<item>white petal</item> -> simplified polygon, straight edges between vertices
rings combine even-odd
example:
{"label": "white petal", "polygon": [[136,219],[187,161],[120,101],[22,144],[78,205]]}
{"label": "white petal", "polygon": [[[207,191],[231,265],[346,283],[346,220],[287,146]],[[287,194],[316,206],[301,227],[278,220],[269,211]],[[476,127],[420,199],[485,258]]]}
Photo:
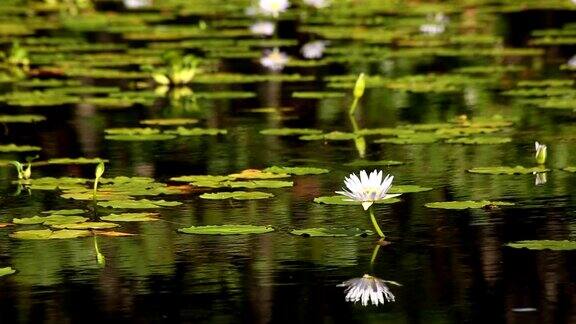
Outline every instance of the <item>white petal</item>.
{"label": "white petal", "polygon": [[368,209],[373,203],[373,201],[364,201],[366,202],[362,202],[362,207],[363,205],[364,210],[368,210]]}

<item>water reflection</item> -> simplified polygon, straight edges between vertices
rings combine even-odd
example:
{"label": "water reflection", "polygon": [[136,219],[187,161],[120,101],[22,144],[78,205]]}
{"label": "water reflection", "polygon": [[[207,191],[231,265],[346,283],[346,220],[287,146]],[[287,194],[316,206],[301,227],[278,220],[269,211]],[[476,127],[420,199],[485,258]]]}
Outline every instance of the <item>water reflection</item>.
{"label": "water reflection", "polygon": [[360,301],[363,306],[367,306],[370,302],[373,306],[377,306],[386,302],[395,302],[395,297],[390,290],[387,285],[389,282],[367,274],[359,278],[354,278],[343,282],[339,287],[345,287],[346,301],[355,303]]}

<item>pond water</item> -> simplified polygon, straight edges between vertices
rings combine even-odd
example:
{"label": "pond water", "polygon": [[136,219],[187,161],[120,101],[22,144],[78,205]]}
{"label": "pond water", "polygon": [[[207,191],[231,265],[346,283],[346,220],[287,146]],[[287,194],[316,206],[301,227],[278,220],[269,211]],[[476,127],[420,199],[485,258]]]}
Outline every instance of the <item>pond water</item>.
{"label": "pond water", "polygon": [[[5,0],[0,3],[0,43],[4,54],[0,68],[0,203],[0,323],[171,322],[194,323],[486,323],[576,323],[576,205],[575,192],[576,108],[574,83],[576,32],[576,5],[569,0],[455,1],[436,2],[360,0],[294,1],[276,17],[258,8],[259,2],[241,1],[29,1]],[[318,197],[335,195],[350,174],[375,169],[394,176],[392,190],[403,194],[370,207],[386,237],[380,241],[367,212],[358,204],[338,205],[319,203]],[[343,283],[366,274],[384,280],[393,297],[380,304],[347,301]],[[242,235],[201,235],[178,230],[201,230],[210,225],[254,225],[264,232]],[[547,146],[547,157],[541,165],[535,159],[535,140]],[[318,227],[343,236],[297,235]],[[95,169],[102,160],[104,169],[93,200]],[[360,73],[365,75],[366,90],[362,95],[355,86]],[[220,196],[240,191],[250,192],[234,198]],[[358,107],[348,114],[356,92]],[[31,161],[31,175],[26,175],[27,159]],[[19,173],[11,160],[23,164]]]}

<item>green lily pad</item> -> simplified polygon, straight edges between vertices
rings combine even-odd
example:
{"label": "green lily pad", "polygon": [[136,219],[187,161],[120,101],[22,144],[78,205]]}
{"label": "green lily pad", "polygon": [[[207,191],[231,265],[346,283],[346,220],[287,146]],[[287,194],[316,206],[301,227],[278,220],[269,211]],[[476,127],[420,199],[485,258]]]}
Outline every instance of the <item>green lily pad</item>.
{"label": "green lily pad", "polygon": [[520,174],[531,174],[536,173],[547,172],[551,170],[541,166],[534,167],[530,167],[516,166],[514,167],[498,166],[495,167],[478,167],[468,170],[468,172],[480,174],[487,174],[498,175],[503,174],[507,175]]}
{"label": "green lily pad", "polygon": [[244,170],[239,173],[231,174],[227,176],[231,179],[269,179],[286,178],[291,176],[288,174],[284,174],[268,172],[265,172],[261,170],[253,169],[246,169],[248,170]]}
{"label": "green lily pad", "polygon": [[186,118],[167,118],[165,119],[149,119],[140,121],[141,124],[148,125],[169,126],[187,125],[191,124],[195,124],[199,122],[199,120],[198,119]]}
{"label": "green lily pad", "polygon": [[[361,205],[361,202],[357,201],[349,201],[345,199],[351,199],[342,195],[334,195],[332,196],[323,196],[315,198],[314,201],[315,203],[331,205]],[[391,204],[396,203],[402,201],[397,198],[389,198],[387,199],[380,200],[373,202],[376,204]]]}
{"label": "green lily pad", "polygon": [[570,166],[571,167],[566,167],[561,170],[568,172],[576,173],[576,167]]}
{"label": "green lily pad", "polygon": [[4,268],[0,268],[0,277],[13,274],[17,271],[15,270],[10,267],[2,267]]}
{"label": "green lily pad", "polygon": [[354,161],[343,164],[346,166],[353,167],[367,167],[388,166],[394,166],[406,164],[404,162],[391,160],[381,160],[377,161],[363,160],[356,160]]}
{"label": "green lily pad", "polygon": [[290,234],[307,237],[352,237],[359,236],[363,237],[374,234],[369,230],[364,230],[356,228],[349,228],[351,229],[343,228],[306,228],[308,229],[295,230],[291,230]]}
{"label": "green lily pad", "polygon": [[176,136],[168,134],[150,134],[148,135],[107,135],[106,134],[105,139],[109,140],[118,141],[161,141],[174,139],[177,137]]}
{"label": "green lily pad", "polygon": [[189,234],[214,235],[235,235],[254,234],[258,234],[269,233],[275,230],[270,226],[241,225],[210,225],[208,226],[194,226],[183,228],[178,229],[179,232]]}
{"label": "green lily pad", "polygon": [[485,144],[487,145],[508,143],[512,141],[512,139],[507,137],[465,137],[459,138],[449,139],[444,142],[454,144],[463,144],[470,145]]}
{"label": "green lily pad", "polygon": [[89,179],[66,177],[59,178],[47,177],[40,178],[30,179],[30,186],[32,189],[45,190],[65,189],[70,188],[83,188],[83,184],[87,182]]}
{"label": "green lily pad", "polygon": [[112,214],[105,216],[100,217],[103,221],[120,222],[140,222],[155,221],[159,220],[157,213],[124,213],[120,214]]}
{"label": "green lily pad", "polygon": [[124,200],[119,200],[99,201],[98,205],[102,207],[114,208],[123,209],[148,209],[164,207],[168,207],[177,206],[183,203],[175,201],[153,200],[149,200],[145,199],[137,200],[126,199]]}
{"label": "green lily pad", "polygon": [[135,127],[131,128],[110,128],[105,130],[105,133],[111,135],[153,135],[160,134],[162,130],[155,128],[148,128],[150,127],[142,128]]}
{"label": "green lily pad", "polygon": [[38,122],[46,120],[45,116],[39,115],[33,115],[27,114],[25,115],[0,115],[0,123],[31,123]]}
{"label": "green lily pad", "polygon": [[434,202],[425,204],[425,206],[430,208],[449,209],[461,210],[466,209],[477,209],[496,206],[511,206],[515,204],[513,203],[498,201],[489,201],[483,200],[485,201],[456,201]]}
{"label": "green lily pad", "polygon": [[[253,180],[251,181],[236,181],[221,183],[232,188],[252,188],[250,189],[259,188],[276,188],[293,187],[293,181],[267,180]],[[191,183],[194,185],[198,186],[198,183]]]}
{"label": "green lily pad", "polygon": [[330,170],[321,168],[311,167],[293,167],[275,166],[264,168],[263,172],[282,174],[303,175],[315,175],[322,174],[330,172]]}
{"label": "green lily pad", "polygon": [[45,161],[48,164],[70,165],[85,164],[98,164],[101,162],[107,162],[109,161],[104,159],[98,158],[87,158],[81,157],[79,158],[56,158]]}
{"label": "green lily pad", "polygon": [[409,145],[428,144],[433,143],[439,141],[441,137],[430,134],[417,133],[412,135],[403,135],[398,137],[390,138],[385,138],[379,139],[374,141],[374,143],[385,143],[401,145]]}
{"label": "green lily pad", "polygon": [[523,241],[512,242],[505,245],[514,248],[525,248],[531,250],[553,250],[557,251],[570,250],[576,250],[576,241],[560,240],[527,240]]}
{"label": "green lily pad", "polygon": [[348,133],[336,131],[324,134],[320,134],[304,135],[299,137],[300,140],[311,141],[321,140],[330,141],[338,141],[353,140],[360,137],[358,134],[352,133]]}
{"label": "green lily pad", "polygon": [[218,175],[219,176],[209,175],[187,175],[189,176],[184,176],[174,177],[170,178],[170,180],[180,182],[200,182],[204,181],[221,182],[229,180],[231,180],[232,179],[228,176],[224,176]]}
{"label": "green lily pad", "polygon": [[395,185],[390,188],[390,189],[388,193],[392,194],[413,193],[423,192],[433,190],[433,188],[426,187],[422,187],[417,185]]}
{"label": "green lily pad", "polygon": [[239,191],[234,191],[230,192],[210,193],[205,193],[199,196],[204,199],[219,200],[228,199],[243,200],[250,200],[265,199],[273,197],[275,195],[268,193],[255,191],[251,192]]}
{"label": "green lily pad", "polygon": [[310,99],[320,99],[339,98],[343,98],[347,95],[346,93],[338,92],[313,92],[310,91],[306,92],[293,92],[292,95],[293,98]]}
{"label": "green lily pad", "polygon": [[192,136],[213,135],[223,135],[227,134],[227,130],[222,129],[206,128],[189,128],[179,127],[175,130],[169,130],[165,131],[165,134],[172,134],[182,136]]}
{"label": "green lily pad", "polygon": [[4,145],[0,145],[0,152],[23,152],[40,151],[41,149],[42,148],[36,146],[22,145],[11,144],[8,144]]}
{"label": "green lily pad", "polygon": [[57,215],[74,215],[83,214],[85,211],[81,209],[64,209],[60,210],[53,210],[43,211],[42,213],[46,214]]}
{"label": "green lily pad", "polygon": [[260,133],[264,135],[285,136],[291,136],[312,135],[317,135],[322,133],[322,131],[321,130],[301,128],[276,128],[274,129],[265,129],[260,131]]}
{"label": "green lily pad", "polygon": [[119,226],[118,224],[106,222],[84,222],[82,223],[77,223],[71,224],[67,223],[65,224],[53,225],[54,228],[63,229],[79,230],[98,229],[105,229],[117,227]]}
{"label": "green lily pad", "polygon": [[56,215],[47,216],[43,217],[37,216],[25,218],[15,218],[11,221],[16,224],[20,224],[29,225],[34,224],[55,225],[62,224],[79,223],[84,222],[88,220],[88,218],[77,216]]}
{"label": "green lily pad", "polygon": [[372,129],[362,129],[357,132],[358,135],[372,135],[393,136],[409,136],[415,133],[415,131],[411,129],[403,128],[374,128]]}
{"label": "green lily pad", "polygon": [[17,231],[11,234],[10,237],[18,239],[29,240],[34,240],[57,239],[68,239],[89,236],[91,235],[91,232],[87,230],[72,230],[68,229],[53,231],[49,229],[42,230],[35,230]]}

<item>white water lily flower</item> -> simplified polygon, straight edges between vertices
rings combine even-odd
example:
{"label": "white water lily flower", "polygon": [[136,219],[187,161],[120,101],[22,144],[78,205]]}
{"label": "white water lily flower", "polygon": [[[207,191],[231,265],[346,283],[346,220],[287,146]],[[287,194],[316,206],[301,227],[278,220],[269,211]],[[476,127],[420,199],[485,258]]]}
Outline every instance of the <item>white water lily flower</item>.
{"label": "white water lily flower", "polygon": [[266,53],[265,56],[260,59],[260,63],[265,67],[273,71],[281,71],[285,66],[288,63],[289,59],[288,55],[282,52],[281,52],[276,48],[270,52]]}
{"label": "white water lily flower", "polygon": [[135,9],[148,7],[152,6],[152,0],[123,0],[124,6],[128,9]]}
{"label": "white water lily flower", "polygon": [[264,14],[271,15],[274,17],[278,17],[278,15],[282,12],[286,11],[290,4],[288,0],[259,0],[259,7],[260,11]]}
{"label": "white water lily flower", "polygon": [[301,51],[302,55],[307,59],[318,59],[322,57],[326,47],[327,43],[326,41],[312,41],[302,46]]}
{"label": "white water lily flower", "polygon": [[436,35],[444,33],[445,30],[449,22],[449,17],[442,13],[436,13],[438,14],[428,16],[428,21],[430,22],[424,24],[420,26],[420,32],[430,35]]}
{"label": "white water lily flower", "polygon": [[342,282],[344,283],[338,285],[338,287],[345,287],[346,301],[357,303],[359,300],[363,306],[367,306],[369,302],[374,305],[377,306],[386,302],[395,302],[395,297],[391,292],[386,284],[387,281],[366,274],[360,278],[355,278]]}
{"label": "white water lily flower", "polygon": [[257,22],[250,26],[250,30],[253,34],[260,35],[269,36],[274,34],[275,28],[275,24],[271,22],[265,21],[261,21],[263,22]]}
{"label": "white water lily flower", "polygon": [[546,145],[540,144],[540,143],[536,141],[535,144],[535,151],[536,149],[535,158],[538,164],[544,164],[546,160],[547,154],[547,149]]}
{"label": "white water lily flower", "polygon": [[535,184],[536,186],[543,185],[547,183],[547,176],[546,172],[542,172],[538,173],[535,172]]}
{"label": "white water lily flower", "polygon": [[304,3],[315,8],[320,9],[324,8],[330,5],[331,0],[303,0]]}
{"label": "white water lily flower", "polygon": [[365,211],[375,202],[381,200],[399,196],[399,194],[387,194],[392,185],[393,177],[394,176],[388,175],[383,179],[383,172],[375,170],[368,175],[366,171],[362,170],[360,173],[360,177],[353,173],[349,177],[345,178],[344,182],[348,190],[343,188],[343,191],[336,191],[336,193],[350,197],[349,201],[357,201],[362,202],[362,205]]}
{"label": "white water lily flower", "polygon": [[567,65],[572,68],[576,68],[576,55],[573,56],[568,60]]}

